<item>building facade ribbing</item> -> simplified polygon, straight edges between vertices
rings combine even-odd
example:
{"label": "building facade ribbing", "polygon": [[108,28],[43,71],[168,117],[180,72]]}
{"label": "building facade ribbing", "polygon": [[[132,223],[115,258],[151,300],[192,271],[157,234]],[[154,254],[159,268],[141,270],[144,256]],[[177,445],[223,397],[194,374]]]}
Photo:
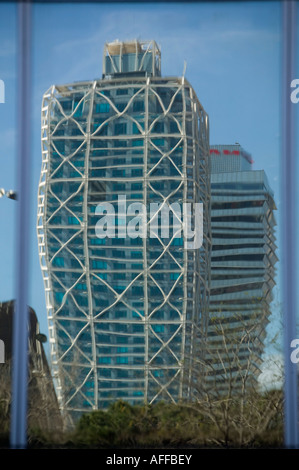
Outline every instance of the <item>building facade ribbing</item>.
{"label": "building facade ribbing", "polygon": [[264,171],[253,171],[251,167],[252,161],[251,157],[239,144],[210,146],[212,172],[211,179],[211,216],[212,238],[210,309],[210,320],[208,340],[208,350],[212,366],[209,371],[208,383],[214,390],[227,391],[233,383],[236,391],[247,373],[255,380],[259,375],[267,324],[270,313],[270,305],[272,298],[272,290],[275,283],[275,264],[277,260],[275,240],[275,223],[274,210],[276,209],[273,194]]}

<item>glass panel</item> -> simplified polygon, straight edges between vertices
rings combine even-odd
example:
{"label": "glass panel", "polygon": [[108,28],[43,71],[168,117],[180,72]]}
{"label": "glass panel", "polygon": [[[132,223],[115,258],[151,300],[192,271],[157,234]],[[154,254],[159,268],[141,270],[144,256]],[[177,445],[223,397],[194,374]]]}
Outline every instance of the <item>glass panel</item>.
{"label": "glass panel", "polygon": [[[292,183],[281,170],[280,157],[287,163],[299,148],[281,151],[281,143],[289,129],[279,129],[285,118],[285,106],[281,107],[282,41],[282,10],[279,2],[201,2],[187,4],[67,4],[33,3],[32,100],[30,118],[33,132],[30,171],[30,261],[27,275],[31,282],[28,303],[33,310],[31,351],[45,367],[48,382],[40,382],[50,395],[56,413],[47,412],[40,419],[30,412],[30,428],[54,429],[61,420],[58,405],[71,428],[85,412],[109,407],[121,399],[133,406],[149,402],[154,406],[164,402],[177,406],[191,400],[201,416],[207,416],[207,436],[220,441],[226,438],[236,445],[265,443],[273,447],[283,445],[283,378],[297,361],[296,317],[288,335],[294,342],[288,353],[284,353],[282,318],[290,312],[282,293],[284,287],[296,311],[293,288],[294,276],[285,287],[281,261],[287,264],[287,250],[298,261],[291,234],[284,234],[293,205],[284,203],[293,192]],[[0,139],[3,152],[1,193],[2,226],[1,234],[1,311],[11,312],[15,295],[15,211],[21,201],[13,202],[16,187],[17,118],[21,106],[16,97],[17,5],[0,4],[0,33],[2,48],[0,55]],[[286,86],[293,113],[298,120],[298,67]],[[205,405],[206,398],[219,418],[214,428]],[[0,355],[4,347],[9,357],[11,349],[2,338],[2,315],[0,319]],[[142,205],[147,223],[145,237],[140,229],[143,220],[137,208]],[[196,248],[194,232],[200,220],[203,233]],[[224,402],[228,436],[221,434]],[[265,409],[274,413],[265,429],[257,421],[265,423]],[[126,41],[129,23],[132,37],[151,39]],[[191,416],[190,435],[199,423]],[[37,341],[40,332],[47,336],[48,342]],[[243,423],[239,432],[232,430],[235,422]],[[292,22],[298,24],[298,13],[292,13]],[[254,419],[248,411],[260,409]],[[108,42],[113,35],[121,41]],[[176,205],[176,211],[164,211]],[[202,204],[203,218],[197,205]],[[39,370],[35,363],[32,374]]]}

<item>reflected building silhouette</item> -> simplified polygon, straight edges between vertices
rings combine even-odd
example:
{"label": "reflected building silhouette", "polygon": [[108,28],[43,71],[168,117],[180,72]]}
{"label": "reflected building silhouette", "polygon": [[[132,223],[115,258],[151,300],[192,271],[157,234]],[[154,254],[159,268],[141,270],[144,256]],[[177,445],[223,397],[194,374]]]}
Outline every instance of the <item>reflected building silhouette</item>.
{"label": "reflected building silhouette", "polygon": [[[43,344],[48,338],[39,331],[39,325],[35,311],[29,306],[28,323],[28,423],[29,427],[46,431],[62,431],[63,424],[53,381],[44,349]],[[0,302],[0,337],[4,345],[4,361],[0,365],[0,397],[3,405],[2,412],[6,407],[9,414],[11,398],[11,369],[13,365],[12,359],[13,349],[12,345],[13,337],[14,301]]]}

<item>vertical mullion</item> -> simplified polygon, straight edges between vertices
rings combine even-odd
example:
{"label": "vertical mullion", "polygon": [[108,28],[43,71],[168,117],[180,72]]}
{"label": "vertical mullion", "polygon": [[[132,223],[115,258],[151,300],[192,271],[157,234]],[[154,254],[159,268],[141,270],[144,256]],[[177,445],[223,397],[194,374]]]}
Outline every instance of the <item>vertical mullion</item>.
{"label": "vertical mullion", "polygon": [[18,24],[18,47],[17,52],[18,64],[18,116],[17,129],[18,133],[17,152],[17,170],[19,199],[17,213],[16,269],[16,301],[13,325],[12,382],[12,409],[10,442],[12,448],[23,448],[27,446],[27,410],[28,366],[28,319],[29,261],[29,244],[30,192],[31,157],[30,152],[31,128],[30,122],[31,114],[31,27],[31,1],[24,1],[17,4]]}
{"label": "vertical mullion", "polygon": [[295,230],[296,226],[295,191],[296,184],[295,169],[295,109],[290,97],[290,84],[295,77],[296,69],[295,65],[296,51],[296,1],[288,1],[284,0],[282,4],[283,22],[282,38],[283,42],[283,58],[282,69],[283,73],[282,104],[282,271],[283,293],[284,335],[284,358],[285,362],[284,379],[284,438],[286,447],[298,447],[298,404],[297,365],[292,363],[290,359],[291,352],[290,347],[292,339],[296,337],[296,252]]}

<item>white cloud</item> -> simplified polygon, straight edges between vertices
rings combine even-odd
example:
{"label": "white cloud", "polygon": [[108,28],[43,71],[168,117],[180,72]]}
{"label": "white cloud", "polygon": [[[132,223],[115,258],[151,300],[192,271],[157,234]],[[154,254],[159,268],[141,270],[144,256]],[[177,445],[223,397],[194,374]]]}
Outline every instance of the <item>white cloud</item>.
{"label": "white cloud", "polygon": [[[67,61],[69,66],[67,73],[60,77],[61,82],[69,81],[71,76],[77,79],[87,79],[91,70],[98,71],[97,76],[100,76],[103,46],[106,41],[112,41],[116,39],[127,40],[136,38],[143,39],[155,39],[162,48],[162,73],[174,75],[183,73],[184,60],[187,60],[187,75],[188,73],[188,63],[192,64],[193,69],[200,67],[201,71],[211,71],[211,63],[216,69],[218,60],[230,59],[234,58],[234,51],[241,51],[246,45],[252,49],[262,46],[267,47],[277,42],[278,36],[274,33],[263,29],[259,30],[251,27],[232,27],[226,26],[218,29],[200,23],[197,27],[179,21],[179,17],[174,13],[169,17],[165,17],[165,13],[160,15],[155,12],[129,11],[120,7],[118,11],[100,15],[98,29],[88,33],[84,33],[79,37],[70,38],[60,44],[53,47],[52,51],[53,55]],[[165,28],[166,21],[174,26]]]}

